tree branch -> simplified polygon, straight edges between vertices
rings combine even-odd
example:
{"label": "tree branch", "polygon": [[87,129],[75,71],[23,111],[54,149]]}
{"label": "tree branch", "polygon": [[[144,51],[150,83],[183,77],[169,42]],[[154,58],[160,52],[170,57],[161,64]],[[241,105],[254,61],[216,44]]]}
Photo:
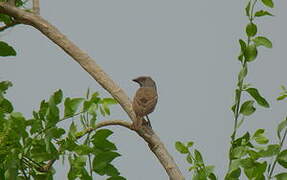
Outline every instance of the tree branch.
{"label": "tree branch", "polygon": [[40,13],[40,4],[39,0],[33,0],[33,11],[34,13],[39,15]]}
{"label": "tree branch", "polygon": [[104,121],[97,123],[95,127],[91,127],[87,128],[80,132],[78,136],[76,136],[76,139],[79,139],[85,135],[99,128],[107,126],[116,125],[117,125],[128,128],[128,129],[133,130],[132,125],[131,123],[126,121],[120,120],[107,120],[105,121]]}
{"label": "tree branch", "polygon": [[[115,98],[128,115],[133,122],[136,122],[136,117],[133,111],[131,102],[125,92],[110,78],[92,58],[88,56],[88,54],[79,48],[55,27],[41,17],[35,14],[31,13],[25,11],[12,6],[4,2],[0,2],[0,13],[9,15],[13,17],[21,23],[33,26],[41,32],[47,37],[60,47],[76,61],[106,90]],[[183,180],[184,178],[172,157],[168,152],[164,145],[154,131],[147,126],[143,126],[140,130],[134,130],[148,143],[149,147],[158,159],[166,171],[171,180]]]}

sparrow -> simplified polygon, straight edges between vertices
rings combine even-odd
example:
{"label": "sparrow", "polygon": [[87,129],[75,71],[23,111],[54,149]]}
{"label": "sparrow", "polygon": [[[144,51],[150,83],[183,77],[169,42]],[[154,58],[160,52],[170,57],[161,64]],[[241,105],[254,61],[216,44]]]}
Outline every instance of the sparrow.
{"label": "sparrow", "polygon": [[132,106],[135,113],[137,117],[137,121],[135,124],[135,128],[139,128],[142,125],[143,121],[143,117],[146,117],[148,121],[148,126],[152,128],[151,123],[147,115],[154,111],[158,98],[157,90],[155,81],[150,77],[148,76],[141,76],[139,77],[133,80],[133,81],[139,84],[140,88],[137,90],[133,99]]}

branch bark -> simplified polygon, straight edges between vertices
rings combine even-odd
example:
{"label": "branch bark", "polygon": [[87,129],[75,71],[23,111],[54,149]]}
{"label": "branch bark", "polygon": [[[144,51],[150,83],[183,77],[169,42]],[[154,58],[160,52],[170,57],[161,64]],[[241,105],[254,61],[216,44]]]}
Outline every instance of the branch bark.
{"label": "branch bark", "polygon": [[[24,24],[30,25],[34,27],[44,34],[47,37],[60,47],[76,61],[106,90],[115,98],[128,115],[133,122],[136,122],[136,117],[133,111],[131,102],[125,92],[110,78],[92,58],[88,56],[88,54],[79,48],[55,27],[37,14],[31,13],[25,11],[12,6],[7,3],[0,2],[0,13],[6,14],[13,17],[18,21]],[[165,169],[168,175],[171,180],[183,180],[184,178],[171,155],[169,153],[160,139],[153,130],[146,126],[143,126],[140,130],[135,130],[148,144],[150,149],[155,155]]]}

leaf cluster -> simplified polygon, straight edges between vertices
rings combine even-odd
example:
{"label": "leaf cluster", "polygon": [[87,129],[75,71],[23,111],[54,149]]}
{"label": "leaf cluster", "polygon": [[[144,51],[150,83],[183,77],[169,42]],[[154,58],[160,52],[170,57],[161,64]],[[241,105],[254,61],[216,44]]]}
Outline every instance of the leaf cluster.
{"label": "leaf cluster", "polygon": [[[61,158],[64,160],[67,155],[70,168],[67,176],[69,180],[76,179],[92,179],[94,173],[107,176],[109,180],[121,180],[126,179],[121,176],[119,171],[112,163],[113,160],[120,156],[114,143],[107,139],[112,135],[112,131],[107,129],[103,129],[90,132],[87,134],[83,134],[84,130],[78,130],[80,124],[82,129],[92,128],[96,126],[97,120],[99,115],[105,116],[110,114],[110,105],[117,103],[113,98],[101,98],[97,92],[90,95],[89,89],[85,98],[64,98],[62,90],[58,90],[52,94],[48,100],[43,100],[40,104],[39,110],[33,112],[33,117],[27,120],[20,112],[15,112],[12,104],[5,96],[7,89],[13,85],[8,81],[4,81],[0,83],[0,179],[14,179],[18,178],[27,179],[53,179],[53,175],[55,171],[52,167],[46,171],[45,168],[49,163]],[[69,130],[62,128],[59,123],[65,120],[72,120]],[[85,140],[78,139],[86,135]],[[79,120],[77,124],[75,118]],[[87,171],[89,166],[90,172]]]}
{"label": "leaf cluster", "polygon": [[215,180],[217,179],[214,173],[213,174],[214,166],[206,166],[204,163],[203,158],[200,152],[196,149],[192,149],[194,142],[191,141],[185,144],[182,142],[178,141],[175,143],[175,147],[178,152],[186,155],[186,161],[191,165],[188,170],[193,172],[192,180]]}

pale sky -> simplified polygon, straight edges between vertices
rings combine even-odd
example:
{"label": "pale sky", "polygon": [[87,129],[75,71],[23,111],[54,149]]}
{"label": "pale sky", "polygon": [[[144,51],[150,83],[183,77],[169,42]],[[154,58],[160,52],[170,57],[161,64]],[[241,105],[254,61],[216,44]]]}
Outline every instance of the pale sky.
{"label": "pale sky", "polygon": [[[230,108],[233,102],[234,91],[240,64],[237,58],[239,51],[238,38],[247,39],[244,30],[248,19],[243,15],[246,1],[236,0],[209,1],[205,0],[147,0],[143,1],[133,0],[109,1],[41,0],[41,15],[58,28],[81,48],[88,52],[105,71],[132,97],[138,86],[130,80],[141,75],[148,75],[153,77],[157,83],[159,94],[159,100],[156,110],[150,116],[154,129],[178,164],[185,177],[189,179],[191,175],[187,170],[189,166],[185,161],[185,157],[176,152],[173,144],[178,140],[195,142],[195,147],[201,151],[207,165],[216,165],[215,172],[221,180],[227,169],[228,151],[233,124],[233,117]],[[89,86],[94,91],[99,91],[104,96],[109,96],[82,68],[58,47],[32,27],[21,25],[0,34],[1,39],[14,46],[18,53],[17,57],[1,58],[0,74],[1,80],[11,80],[15,85],[8,91],[8,95],[15,104],[15,110],[24,113],[26,117],[31,117],[32,109],[38,109],[41,99],[47,99],[57,89],[63,89],[65,95],[75,97],[83,96]],[[271,108],[265,109],[258,107],[256,113],[248,118],[241,128],[239,134],[248,131],[252,133],[258,128],[265,128],[272,142],[276,143],[276,126],[286,115],[287,104],[283,102],[277,102],[276,98],[280,92],[280,85],[287,85],[287,64],[286,37],[287,1],[275,1],[275,8],[270,11],[276,16],[262,18],[257,21],[259,34],[268,37],[273,43],[273,49],[259,48],[259,55],[255,62],[250,63],[247,81],[260,90],[261,94],[269,101]],[[158,161],[150,151],[146,143],[134,133],[120,127],[113,127],[114,133],[111,138],[117,145],[122,157],[118,158],[115,163],[123,176],[130,180],[167,179],[167,175]],[[115,118],[129,121],[128,117],[118,105],[111,110],[112,115],[109,119]],[[58,162],[55,167],[57,171],[54,179],[63,179],[69,167]],[[63,126],[69,126],[72,121],[67,121]],[[106,179],[101,177],[96,179]]]}

